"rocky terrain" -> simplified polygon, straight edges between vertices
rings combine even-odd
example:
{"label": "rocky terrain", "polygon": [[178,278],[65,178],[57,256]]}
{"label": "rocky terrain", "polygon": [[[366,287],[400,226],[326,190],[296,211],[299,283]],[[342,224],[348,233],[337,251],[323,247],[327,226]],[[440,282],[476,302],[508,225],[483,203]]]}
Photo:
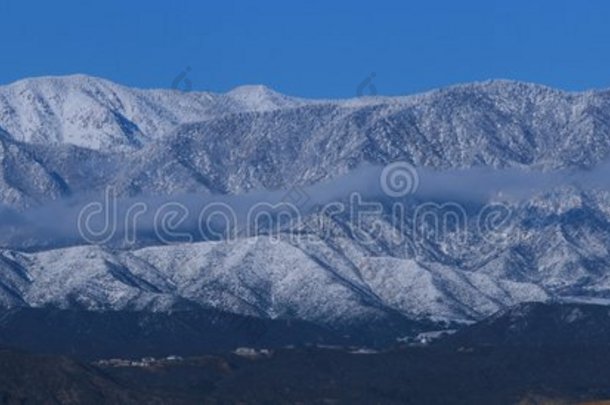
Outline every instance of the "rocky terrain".
{"label": "rocky terrain", "polygon": [[[1,217],[0,302],[4,308],[45,307],[107,311],[166,312],[185,307],[271,319],[308,321],[322,327],[360,324],[399,317],[405,322],[470,323],[524,301],[606,302],[610,297],[608,237],[610,228],[609,197],[604,179],[609,148],[610,92],[568,93],[532,84],[502,81],[467,84],[406,97],[369,97],[347,100],[304,100],[284,96],[260,86],[245,86],[224,94],[132,89],[88,76],[26,79],[0,88],[0,185]],[[224,202],[243,212],[256,201],[283,201],[296,192],[307,200],[299,219],[272,229],[258,229],[227,238],[211,231],[197,232],[197,216],[207,201]],[[120,216],[108,239],[90,240],[79,227],[79,216],[92,200],[101,203],[109,188],[118,200]],[[411,165],[420,187],[402,199],[381,192],[378,185],[382,166],[397,162]],[[361,220],[346,212],[327,216],[319,206],[331,202],[349,203],[350,186],[381,209]],[[179,202],[187,211],[185,222],[166,238],[158,232],[158,212],[165,202]],[[432,218],[445,218],[448,209],[458,208],[456,224],[419,222],[417,207],[432,203]],[[130,210],[144,203],[146,225],[125,222]],[[393,209],[397,202],[406,212],[401,216]]]}

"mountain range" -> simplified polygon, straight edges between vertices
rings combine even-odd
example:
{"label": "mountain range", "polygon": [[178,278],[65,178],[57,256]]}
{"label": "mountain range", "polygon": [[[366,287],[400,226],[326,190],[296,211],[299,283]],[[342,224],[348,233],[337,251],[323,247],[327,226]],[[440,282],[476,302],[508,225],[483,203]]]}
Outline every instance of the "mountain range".
{"label": "mountain range", "polygon": [[[28,79],[0,87],[0,200],[1,204],[0,303],[4,309],[39,308],[170,313],[178,309],[211,310],[264,319],[296,320],[334,329],[399,318],[406,322],[436,322],[444,327],[473,322],[520,303],[530,301],[610,302],[610,196],[600,181],[593,187],[569,182],[542,188],[538,182],[526,193],[508,198],[500,194],[469,199],[470,188],[460,185],[460,173],[483,171],[494,179],[516,171],[529,178],[562,172],[591,173],[602,178],[610,147],[610,91],[571,93],[533,84],[499,81],[465,84],[407,97],[364,97],[342,100],[309,100],[285,96],[263,86],[243,86],[223,94],[133,89],[101,79],[81,75]],[[247,234],[227,240],[206,235],[172,244],[148,234],[133,243],[89,243],[77,234],[76,214],[83,203],[100,199],[110,187],[121,201],[149,201],[191,198],[246,198],[257,193],[281,195],[298,189],[313,200],[326,198],[317,190],[340,189],[347,182],[358,184],[361,171],[373,170],[395,162],[406,162],[420,173],[421,190],[430,185],[426,178],[451,174],[450,180],[461,193],[429,196],[416,193],[401,201],[411,215],[421,203],[434,202],[439,216],[444,203],[458,201],[464,208],[468,225],[477,221],[480,210],[495,202],[510,211],[510,221],[501,234],[468,227],[465,238],[449,226],[431,237],[416,238],[397,225],[414,226],[410,216],[397,218],[391,207],[396,199],[375,192],[369,197],[383,209],[363,224],[344,214],[326,218],[314,203],[297,222],[283,226],[277,234]],[[365,242],[353,232],[355,226],[368,237]],[[336,197],[346,202],[347,194]]]}

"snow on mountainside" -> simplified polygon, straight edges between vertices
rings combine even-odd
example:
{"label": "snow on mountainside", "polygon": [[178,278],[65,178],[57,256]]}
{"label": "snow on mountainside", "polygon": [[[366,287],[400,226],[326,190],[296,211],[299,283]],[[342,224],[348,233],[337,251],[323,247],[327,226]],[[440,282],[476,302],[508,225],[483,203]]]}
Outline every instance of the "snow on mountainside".
{"label": "snow on mountainside", "polygon": [[[114,186],[121,195],[203,192],[236,193],[264,188],[271,189],[285,188],[297,184],[311,184],[343,174],[364,163],[383,164],[398,160],[438,169],[461,167],[516,167],[534,170],[573,167],[591,167],[607,158],[610,151],[610,94],[606,92],[567,93],[536,85],[499,81],[462,85],[414,96],[393,98],[385,97],[332,101],[313,101],[288,98],[261,86],[244,86],[225,94],[185,93],[169,90],[135,90],[84,76],[31,79],[0,88],[0,126],[5,144],[11,145],[3,164],[7,168],[0,178],[0,196],[5,204],[20,208],[63,196],[101,191],[108,186]],[[40,175],[18,177],[10,167],[18,164],[39,167]]]}
{"label": "snow on mountainside", "polygon": [[[25,80],[0,88],[0,201],[21,212],[68,196],[99,195],[111,185],[121,197],[201,193],[236,194],[256,190],[286,190],[293,185],[310,185],[337,177],[365,164],[379,165],[400,160],[438,171],[457,168],[518,168],[527,172],[596,167],[610,155],[610,92],[568,93],[536,85],[503,81],[467,84],[407,97],[377,97],[347,100],[303,100],[286,97],[261,86],[243,86],[225,94],[131,89],[87,76]],[[75,246],[58,249],[53,243],[38,246],[29,235],[20,247],[9,243],[24,228],[12,214],[2,215],[13,220],[2,240],[9,246],[0,257],[0,298],[2,306],[75,306],[93,309],[132,309],[169,310],[179,305],[210,306],[225,310],[264,317],[296,318],[325,323],[365,320],[396,313],[413,318],[474,320],[516,303],[568,297],[610,298],[610,251],[610,200],[607,191],[564,187],[531,195],[513,204],[513,222],[502,242],[488,243],[486,236],[472,231],[464,245],[448,230],[440,241],[418,241],[408,234],[398,245],[390,240],[396,226],[388,210],[376,218],[384,231],[366,245],[350,234],[350,220],[335,218],[332,237],[323,237],[320,228],[286,228],[278,243],[263,235],[227,241],[198,241],[192,244],[141,247]]]}
{"label": "snow on mountainside", "polygon": [[3,272],[0,281],[2,302],[7,306],[74,306],[92,309],[143,309],[164,311],[183,306],[210,306],[226,311],[264,317],[294,318],[330,324],[339,322],[360,321],[394,313],[418,319],[475,320],[520,302],[571,299],[610,299],[609,265],[610,218],[599,210],[607,205],[608,197],[565,191],[558,195],[539,196],[517,207],[505,237],[499,240],[472,227],[465,244],[450,229],[437,238],[416,240],[406,229],[402,239],[395,236],[398,223],[389,210],[360,225],[361,237],[354,237],[349,219],[338,217],[326,224],[327,231],[321,231],[309,217],[305,219],[310,225],[306,228],[296,224],[275,237],[263,235],[232,240],[126,249],[96,246],[80,246],[26,253],[14,249],[2,251]]}
{"label": "snow on mountainside", "polygon": [[263,236],[228,242],[212,242],[147,248],[130,251],[116,252],[93,246],[84,246],[32,253],[4,251],[1,257],[2,271],[0,297],[5,306],[49,306],[125,310],[143,309],[164,311],[183,305],[213,307],[235,313],[273,318],[295,318],[331,325],[374,319],[397,312],[412,318],[472,320],[527,299],[544,300],[548,296],[542,289],[528,282],[516,282],[483,274],[465,273],[440,265],[428,269],[410,259],[384,258],[369,259],[367,268],[359,268],[352,263],[348,251],[353,241],[343,240],[347,247],[334,251],[320,251],[316,242],[304,240],[298,245],[275,241]]}
{"label": "snow on mountainside", "polygon": [[226,94],[200,93],[187,93],[171,90],[144,90],[128,88],[102,79],[80,75],[61,77],[46,77],[23,80],[0,88],[0,126],[17,141],[41,144],[69,144],[99,150],[132,150],[161,137],[179,124],[200,121],[228,113],[246,111],[261,111],[298,105],[300,101],[283,96],[263,87],[251,86],[236,89]]}

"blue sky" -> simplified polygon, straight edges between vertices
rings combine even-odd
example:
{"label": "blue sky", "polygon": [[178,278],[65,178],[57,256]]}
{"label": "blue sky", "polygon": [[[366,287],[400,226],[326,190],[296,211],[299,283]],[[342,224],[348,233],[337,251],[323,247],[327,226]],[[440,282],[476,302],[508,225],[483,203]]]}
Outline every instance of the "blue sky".
{"label": "blue sky", "polygon": [[610,1],[445,1],[438,0],[411,2],[407,1],[227,1],[217,2],[195,1],[60,1],[0,0],[0,84],[8,83],[24,77],[81,73],[104,77],[123,84],[140,87],[170,87],[173,79],[189,65],[189,77],[195,90],[225,91],[241,84],[265,84],[283,93],[307,97],[352,97],[358,86],[372,71],[376,73],[373,82],[379,94],[406,94],[462,82],[500,78],[537,82],[569,90],[610,87]]}

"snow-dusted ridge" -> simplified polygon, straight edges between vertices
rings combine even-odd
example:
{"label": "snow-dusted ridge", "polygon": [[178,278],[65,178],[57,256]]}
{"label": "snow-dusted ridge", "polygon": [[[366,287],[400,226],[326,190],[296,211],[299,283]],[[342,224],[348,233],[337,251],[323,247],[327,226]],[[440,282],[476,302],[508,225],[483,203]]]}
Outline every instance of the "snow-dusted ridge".
{"label": "snow-dusted ridge", "polygon": [[[121,197],[191,193],[239,194],[257,190],[287,190],[336,178],[366,164],[380,166],[399,160],[435,171],[466,168],[508,168],[530,171],[601,167],[610,155],[610,92],[569,93],[537,85],[506,81],[465,84],[405,97],[370,97],[341,100],[308,100],[284,96],[262,86],[243,86],[224,94],[133,89],[96,78],[77,76],[31,79],[0,87],[0,202],[20,212],[71,196],[100,195],[109,186]],[[320,238],[319,229],[285,229],[285,233],[303,235],[276,243],[264,235],[233,240],[117,250],[98,246],[81,246],[25,252],[25,245],[1,251],[0,298],[4,306],[31,305],[83,306],[90,309],[122,309],[167,310],[182,302],[268,317],[292,317],[326,323],[372,319],[391,313],[417,318],[473,320],[519,302],[564,297],[601,300],[610,298],[610,198],[607,191],[564,187],[527,198],[514,205],[514,228],[501,243],[489,244],[482,235],[472,233],[469,245],[458,244],[449,232],[443,243],[419,242],[408,238],[398,246],[389,243],[394,230],[387,212],[380,216],[384,232],[369,246],[349,235],[347,219],[336,219],[333,236],[312,244],[310,238]],[[11,223],[13,233],[23,230]]]}
{"label": "snow-dusted ridge", "polygon": [[[333,252],[327,248],[321,250],[317,243],[305,240],[298,244],[274,241],[266,237],[256,237],[229,242],[210,242],[147,248],[128,251],[114,251],[95,246],[82,246],[31,253],[4,251],[0,258],[2,270],[0,297],[3,306],[57,306],[63,308],[77,307],[95,310],[142,310],[167,311],[188,301],[192,306],[212,307],[235,313],[274,318],[295,318],[327,324],[346,324],[379,318],[397,311],[411,318],[459,321],[466,321],[490,314],[501,308],[526,300],[544,300],[549,297],[544,290],[532,283],[511,281],[483,274],[463,273],[445,266],[424,266],[411,259],[371,258],[360,268],[351,262],[350,249],[360,249],[348,240],[339,241],[344,247]],[[485,295],[478,293],[481,288],[487,289]]]}
{"label": "snow-dusted ridge", "polygon": [[30,143],[69,144],[97,150],[128,150],[138,148],[147,143],[158,139],[178,125],[190,122],[202,121],[225,114],[248,111],[263,111],[282,108],[289,108],[300,104],[300,100],[281,95],[261,86],[245,86],[223,94],[207,92],[186,92],[164,89],[146,90],[126,87],[104,79],[83,75],[25,79],[0,87],[0,127],[12,135],[15,140]]}
{"label": "snow-dusted ridge", "polygon": [[[309,100],[287,97],[261,86],[244,86],[224,94],[132,89],[100,79],[80,76],[25,80],[0,88],[0,149],[6,165],[0,169],[0,202],[19,208],[77,193],[98,193],[111,184],[121,195],[203,192],[238,193],[260,189],[281,189],[296,184],[311,184],[344,174],[363,164],[381,165],[398,160],[436,169],[480,167],[554,170],[575,167],[592,167],[607,159],[610,151],[610,92],[569,93],[537,85],[506,81],[494,81],[461,85],[405,97],[367,97],[344,100]],[[16,176],[16,166],[21,171],[32,174]]]}
{"label": "snow-dusted ridge", "polygon": [[79,74],[67,76],[54,76],[25,79],[0,87],[0,127],[9,133],[15,140],[31,143],[50,143],[69,144],[99,150],[130,150],[159,139],[181,124],[203,121],[228,114],[277,110],[316,105],[339,106],[349,108],[361,108],[379,105],[398,105],[404,108],[456,93],[480,92],[505,97],[507,92],[559,97],[585,97],[597,92],[570,93],[539,85],[505,80],[497,80],[457,85],[446,88],[413,95],[392,97],[386,96],[371,96],[338,100],[321,99],[317,100],[285,96],[263,85],[246,85],[235,88],[225,93],[200,92],[194,91],[189,92],[167,89],[137,89],[117,84],[105,79]]}

